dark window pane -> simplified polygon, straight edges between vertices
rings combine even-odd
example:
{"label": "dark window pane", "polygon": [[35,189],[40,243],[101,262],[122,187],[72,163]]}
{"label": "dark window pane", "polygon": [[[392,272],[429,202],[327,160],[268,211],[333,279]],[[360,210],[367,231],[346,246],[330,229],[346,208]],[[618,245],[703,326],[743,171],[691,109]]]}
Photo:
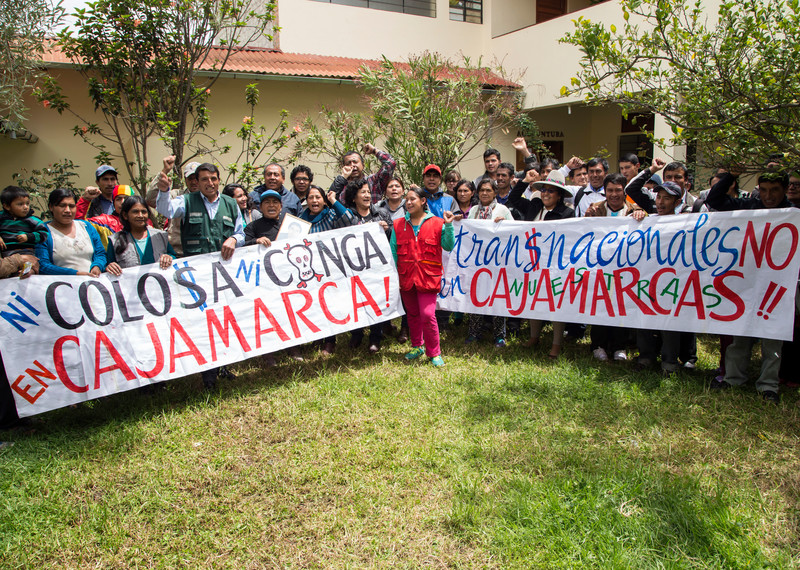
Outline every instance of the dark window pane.
{"label": "dark window pane", "polygon": [[449,7],[449,14],[450,20],[457,21],[462,21],[474,23],[482,23],[482,0],[450,0]]}
{"label": "dark window pane", "polygon": [[351,6],[362,7],[387,11],[398,12],[429,17],[436,17],[436,0],[316,0],[323,2]]}

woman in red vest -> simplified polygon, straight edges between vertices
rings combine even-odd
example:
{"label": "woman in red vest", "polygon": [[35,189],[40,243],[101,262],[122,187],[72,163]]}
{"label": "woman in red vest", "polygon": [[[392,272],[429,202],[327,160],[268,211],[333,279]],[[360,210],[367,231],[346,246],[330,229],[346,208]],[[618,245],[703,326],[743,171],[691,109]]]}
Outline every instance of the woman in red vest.
{"label": "woman in red vest", "polygon": [[440,367],[445,364],[441,356],[438,325],[435,316],[436,301],[443,273],[442,260],[442,250],[451,251],[454,246],[453,214],[449,211],[443,212],[443,218],[438,218],[426,210],[426,199],[420,189],[412,187],[406,195],[406,215],[394,221],[390,244],[399,272],[401,296],[407,313],[412,350],[405,355],[406,360],[414,360],[426,354],[434,366]]}

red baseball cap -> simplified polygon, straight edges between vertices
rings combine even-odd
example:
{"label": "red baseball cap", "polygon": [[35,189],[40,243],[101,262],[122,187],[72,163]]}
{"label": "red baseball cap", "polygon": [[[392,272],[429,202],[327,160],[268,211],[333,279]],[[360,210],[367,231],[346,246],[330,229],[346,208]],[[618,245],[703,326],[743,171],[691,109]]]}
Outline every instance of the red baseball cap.
{"label": "red baseball cap", "polygon": [[429,164],[424,168],[423,173],[423,177],[428,171],[432,170],[436,171],[441,177],[442,173],[440,167],[434,164]]}

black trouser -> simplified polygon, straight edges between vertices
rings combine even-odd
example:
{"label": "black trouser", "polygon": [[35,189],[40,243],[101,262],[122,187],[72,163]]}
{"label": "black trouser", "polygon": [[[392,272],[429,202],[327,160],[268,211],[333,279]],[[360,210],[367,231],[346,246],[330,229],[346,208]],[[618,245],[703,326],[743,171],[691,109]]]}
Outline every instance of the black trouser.
{"label": "black trouser", "polygon": [[687,332],[680,332],[680,338],[679,351],[678,355],[682,363],[692,362],[692,364],[696,364],[697,360],[697,350],[696,337],[695,333]]}
{"label": "black trouser", "polygon": [[0,356],[0,429],[12,427],[19,420],[13,396],[2,360],[2,356]]}
{"label": "black trouser", "polygon": [[[379,323],[369,327],[369,345],[379,345],[383,338],[383,323]],[[351,345],[355,347],[362,343],[367,327],[354,330],[351,333]]]}
{"label": "black trouser", "polygon": [[779,374],[779,379],[790,382],[800,382],[800,322],[795,314],[793,337],[792,341],[783,341],[781,363]]}
{"label": "black trouser", "polygon": [[220,368],[219,367],[206,370],[201,372],[202,380],[205,388],[209,389],[213,389],[215,386],[217,378],[218,377]]}
{"label": "black trouser", "polygon": [[661,357],[661,365],[662,369],[669,372],[675,372],[679,369],[678,356],[681,338],[682,333],[673,331],[663,331],[639,330],[637,333],[637,345],[639,352],[639,358],[643,363],[650,364],[654,364],[659,354]]}
{"label": "black trouser", "polygon": [[451,313],[450,311],[442,310],[436,310],[435,313],[438,327],[440,332],[446,332],[449,327],[449,321]]}
{"label": "black trouser", "polygon": [[592,324],[590,331],[591,349],[594,350],[599,347],[604,349],[609,355],[618,350],[624,349],[627,336],[627,329],[625,328]]}
{"label": "black trouser", "polygon": [[570,338],[577,340],[584,338],[586,330],[587,325],[578,323],[566,323],[565,330]]}

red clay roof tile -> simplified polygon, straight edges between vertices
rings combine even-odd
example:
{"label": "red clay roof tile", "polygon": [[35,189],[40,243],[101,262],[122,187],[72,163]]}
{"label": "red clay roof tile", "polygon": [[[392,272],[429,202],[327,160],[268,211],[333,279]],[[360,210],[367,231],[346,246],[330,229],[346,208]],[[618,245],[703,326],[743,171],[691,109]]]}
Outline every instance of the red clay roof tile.
{"label": "red clay roof tile", "polygon": [[[268,48],[245,48],[231,53],[224,70],[229,73],[247,73],[282,76],[321,78],[338,78],[344,80],[356,80],[359,76],[359,69],[364,65],[377,67],[382,63],[378,60],[373,60],[309,54],[288,53]],[[44,58],[45,64],[69,64],[73,63],[54,43],[50,43],[45,51]],[[515,89],[520,88],[519,84],[509,81],[496,74],[486,71],[481,78],[485,85]],[[208,64],[200,67],[209,70],[213,68],[213,63],[221,61],[226,50],[222,48],[214,48],[210,54]],[[404,63],[394,63],[399,67],[406,67]]]}

